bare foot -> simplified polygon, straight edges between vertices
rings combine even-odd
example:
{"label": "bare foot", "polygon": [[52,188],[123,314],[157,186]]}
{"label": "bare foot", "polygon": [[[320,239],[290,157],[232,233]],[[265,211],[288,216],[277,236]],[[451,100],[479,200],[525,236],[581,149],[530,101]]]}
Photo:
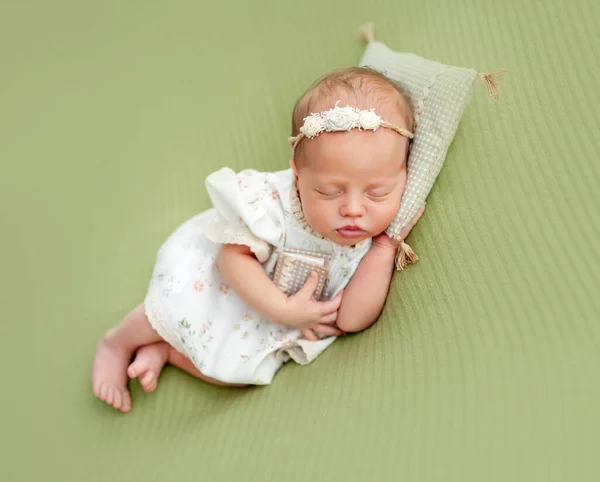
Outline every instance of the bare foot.
{"label": "bare foot", "polygon": [[151,392],[156,390],[158,378],[162,369],[167,362],[170,346],[165,342],[160,342],[144,346],[137,351],[135,358],[127,370],[127,375],[131,378],[138,378],[142,387],[145,392]]}
{"label": "bare foot", "polygon": [[126,387],[127,379],[126,369],[131,359],[131,353],[125,349],[115,341],[114,330],[107,333],[104,337],[98,344],[93,364],[92,377],[92,383],[94,395],[116,409],[126,413],[130,411],[131,407],[131,401],[129,392]]}

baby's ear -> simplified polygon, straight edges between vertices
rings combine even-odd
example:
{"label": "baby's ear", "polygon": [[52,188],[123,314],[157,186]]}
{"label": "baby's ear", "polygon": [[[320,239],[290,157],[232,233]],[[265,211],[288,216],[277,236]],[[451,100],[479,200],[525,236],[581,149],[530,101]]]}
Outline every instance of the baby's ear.
{"label": "baby's ear", "polygon": [[290,165],[295,175],[296,179],[298,178],[298,171],[297,166],[295,161],[296,160],[292,158],[290,161]]}

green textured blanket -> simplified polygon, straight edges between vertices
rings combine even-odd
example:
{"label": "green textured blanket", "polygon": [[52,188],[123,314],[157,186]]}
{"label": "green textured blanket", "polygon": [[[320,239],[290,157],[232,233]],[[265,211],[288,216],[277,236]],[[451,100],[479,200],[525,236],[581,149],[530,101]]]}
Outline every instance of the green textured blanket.
{"label": "green textured blanket", "polygon": [[[187,0],[112,1],[1,1],[0,6],[0,93],[1,367],[0,481],[316,481],[505,482],[596,481],[600,476],[597,452],[600,424],[597,412],[600,326],[598,225],[600,48],[598,2],[587,0],[540,2],[349,0],[289,2],[194,2]],[[422,260],[396,276],[381,320],[365,333],[342,339],[309,366],[286,365],[270,387],[239,391],[208,386],[170,367],[164,372],[155,393],[146,395],[133,383],[133,412],[122,416],[93,398],[89,378],[94,347],[101,334],[144,296],[157,248],[179,223],[209,205],[203,178],[218,167],[273,169],[287,167],[290,114],[295,100],[314,78],[332,68],[357,64],[365,46],[356,37],[356,27],[371,19],[377,26],[377,37],[392,48],[483,71],[508,66],[499,102],[489,102],[484,86],[477,87],[428,203],[427,213],[408,239]]]}

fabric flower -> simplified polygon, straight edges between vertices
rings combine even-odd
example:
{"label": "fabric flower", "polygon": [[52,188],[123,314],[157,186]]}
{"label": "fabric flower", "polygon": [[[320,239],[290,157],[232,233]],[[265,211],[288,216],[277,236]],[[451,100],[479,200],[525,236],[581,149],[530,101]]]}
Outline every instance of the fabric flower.
{"label": "fabric flower", "polygon": [[362,111],[360,115],[360,127],[363,129],[367,129],[375,131],[379,127],[381,119],[375,112],[371,111]]}
{"label": "fabric flower", "polygon": [[354,110],[350,107],[338,108],[340,107],[335,107],[326,113],[324,117],[326,129],[329,131],[344,131],[349,130],[354,127],[358,117]]}
{"label": "fabric flower", "polygon": [[304,125],[299,129],[307,138],[311,138],[316,136],[321,133],[324,129],[323,121],[319,115],[310,115],[304,119]]}

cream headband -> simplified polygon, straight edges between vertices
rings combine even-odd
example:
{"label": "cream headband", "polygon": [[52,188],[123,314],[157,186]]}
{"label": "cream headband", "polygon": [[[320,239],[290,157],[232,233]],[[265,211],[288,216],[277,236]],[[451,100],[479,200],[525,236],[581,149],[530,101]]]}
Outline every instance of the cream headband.
{"label": "cream headband", "polygon": [[293,152],[301,139],[305,137],[310,139],[316,137],[323,132],[349,131],[354,128],[362,130],[371,130],[375,131],[380,127],[388,128],[409,139],[413,139],[414,134],[396,125],[383,120],[374,111],[374,109],[366,110],[362,110],[349,106],[343,107],[338,107],[339,99],[332,109],[318,113],[313,113],[304,119],[304,123],[300,129],[300,134],[294,137],[288,139]]}

